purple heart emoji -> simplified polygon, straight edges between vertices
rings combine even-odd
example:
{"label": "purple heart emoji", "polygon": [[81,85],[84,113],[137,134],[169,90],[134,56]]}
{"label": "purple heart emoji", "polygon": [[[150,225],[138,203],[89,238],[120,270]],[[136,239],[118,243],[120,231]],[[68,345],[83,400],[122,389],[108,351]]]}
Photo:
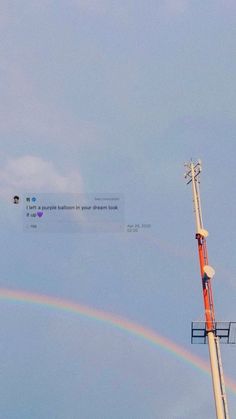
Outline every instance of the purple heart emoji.
{"label": "purple heart emoji", "polygon": [[43,211],[38,211],[37,214],[40,219],[43,215]]}

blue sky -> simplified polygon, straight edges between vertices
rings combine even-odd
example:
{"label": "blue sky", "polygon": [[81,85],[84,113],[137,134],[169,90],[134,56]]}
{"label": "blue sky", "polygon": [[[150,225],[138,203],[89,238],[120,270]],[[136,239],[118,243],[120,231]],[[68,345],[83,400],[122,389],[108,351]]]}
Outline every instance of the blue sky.
{"label": "blue sky", "polygon": [[[192,158],[204,161],[201,187],[204,223],[210,234],[208,242],[209,258],[216,271],[214,290],[217,317],[221,320],[236,320],[235,305],[235,276],[236,270],[234,250],[236,201],[234,192],[236,133],[235,69],[236,6],[234,1],[212,1],[160,0],[156,1],[70,0],[15,1],[9,2],[2,0],[1,5],[0,87],[1,91],[0,116],[1,147],[0,151],[1,245],[2,249],[1,286],[57,296],[121,315],[151,328],[207,360],[207,346],[190,346],[190,321],[204,317],[194,230],[191,191],[184,181],[184,162]],[[74,316],[41,308],[10,304],[1,300],[1,389],[0,413],[4,419],[95,419],[214,418],[214,406],[210,378],[164,351],[108,326]],[[121,193],[125,196],[125,223],[151,223],[146,233],[98,234],[23,234],[20,209],[13,206],[11,202],[12,193],[36,192]],[[223,347],[222,353],[225,372],[236,380],[235,348]],[[228,393],[231,417],[236,413],[236,396]]]}

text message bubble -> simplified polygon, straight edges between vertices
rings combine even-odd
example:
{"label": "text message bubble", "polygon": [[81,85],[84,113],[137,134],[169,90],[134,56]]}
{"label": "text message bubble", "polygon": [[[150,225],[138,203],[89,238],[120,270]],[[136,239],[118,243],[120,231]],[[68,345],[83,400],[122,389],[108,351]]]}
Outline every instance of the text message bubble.
{"label": "text message bubble", "polygon": [[55,232],[69,233],[106,232],[120,232],[124,231],[124,199],[122,194],[107,193],[89,194],[41,193],[29,193],[23,196],[23,230],[26,232],[44,232],[48,233]]}

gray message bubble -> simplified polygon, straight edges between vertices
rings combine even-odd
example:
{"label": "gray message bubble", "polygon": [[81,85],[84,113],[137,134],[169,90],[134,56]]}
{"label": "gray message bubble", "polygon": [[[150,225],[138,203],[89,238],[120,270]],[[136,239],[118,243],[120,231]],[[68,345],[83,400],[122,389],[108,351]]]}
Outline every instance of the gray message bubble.
{"label": "gray message bubble", "polygon": [[26,193],[23,198],[23,230],[26,232],[39,232],[54,233],[59,232],[66,233],[113,232],[121,232],[125,230],[124,225],[124,198],[122,194],[109,193],[85,194],[57,193],[34,193]]}

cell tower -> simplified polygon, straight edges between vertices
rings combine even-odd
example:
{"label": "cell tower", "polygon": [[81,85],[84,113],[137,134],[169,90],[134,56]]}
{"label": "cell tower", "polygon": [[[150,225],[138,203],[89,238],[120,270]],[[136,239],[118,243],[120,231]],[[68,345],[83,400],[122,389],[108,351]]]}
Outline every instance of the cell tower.
{"label": "cell tower", "polygon": [[235,322],[219,322],[215,320],[214,306],[212,288],[212,279],[215,273],[214,269],[209,265],[206,241],[208,235],[208,231],[204,229],[203,225],[199,185],[200,183],[200,174],[202,170],[201,161],[196,163],[192,162],[185,164],[186,170],[185,177],[188,184],[192,183],[193,200],[196,224],[196,237],[198,245],[198,250],[202,283],[204,307],[205,321],[201,322],[192,322],[192,330],[191,339],[192,343],[208,343],[213,389],[215,402],[216,414],[216,419],[229,419],[229,415],[226,395],[220,349],[220,343],[235,343]]}

